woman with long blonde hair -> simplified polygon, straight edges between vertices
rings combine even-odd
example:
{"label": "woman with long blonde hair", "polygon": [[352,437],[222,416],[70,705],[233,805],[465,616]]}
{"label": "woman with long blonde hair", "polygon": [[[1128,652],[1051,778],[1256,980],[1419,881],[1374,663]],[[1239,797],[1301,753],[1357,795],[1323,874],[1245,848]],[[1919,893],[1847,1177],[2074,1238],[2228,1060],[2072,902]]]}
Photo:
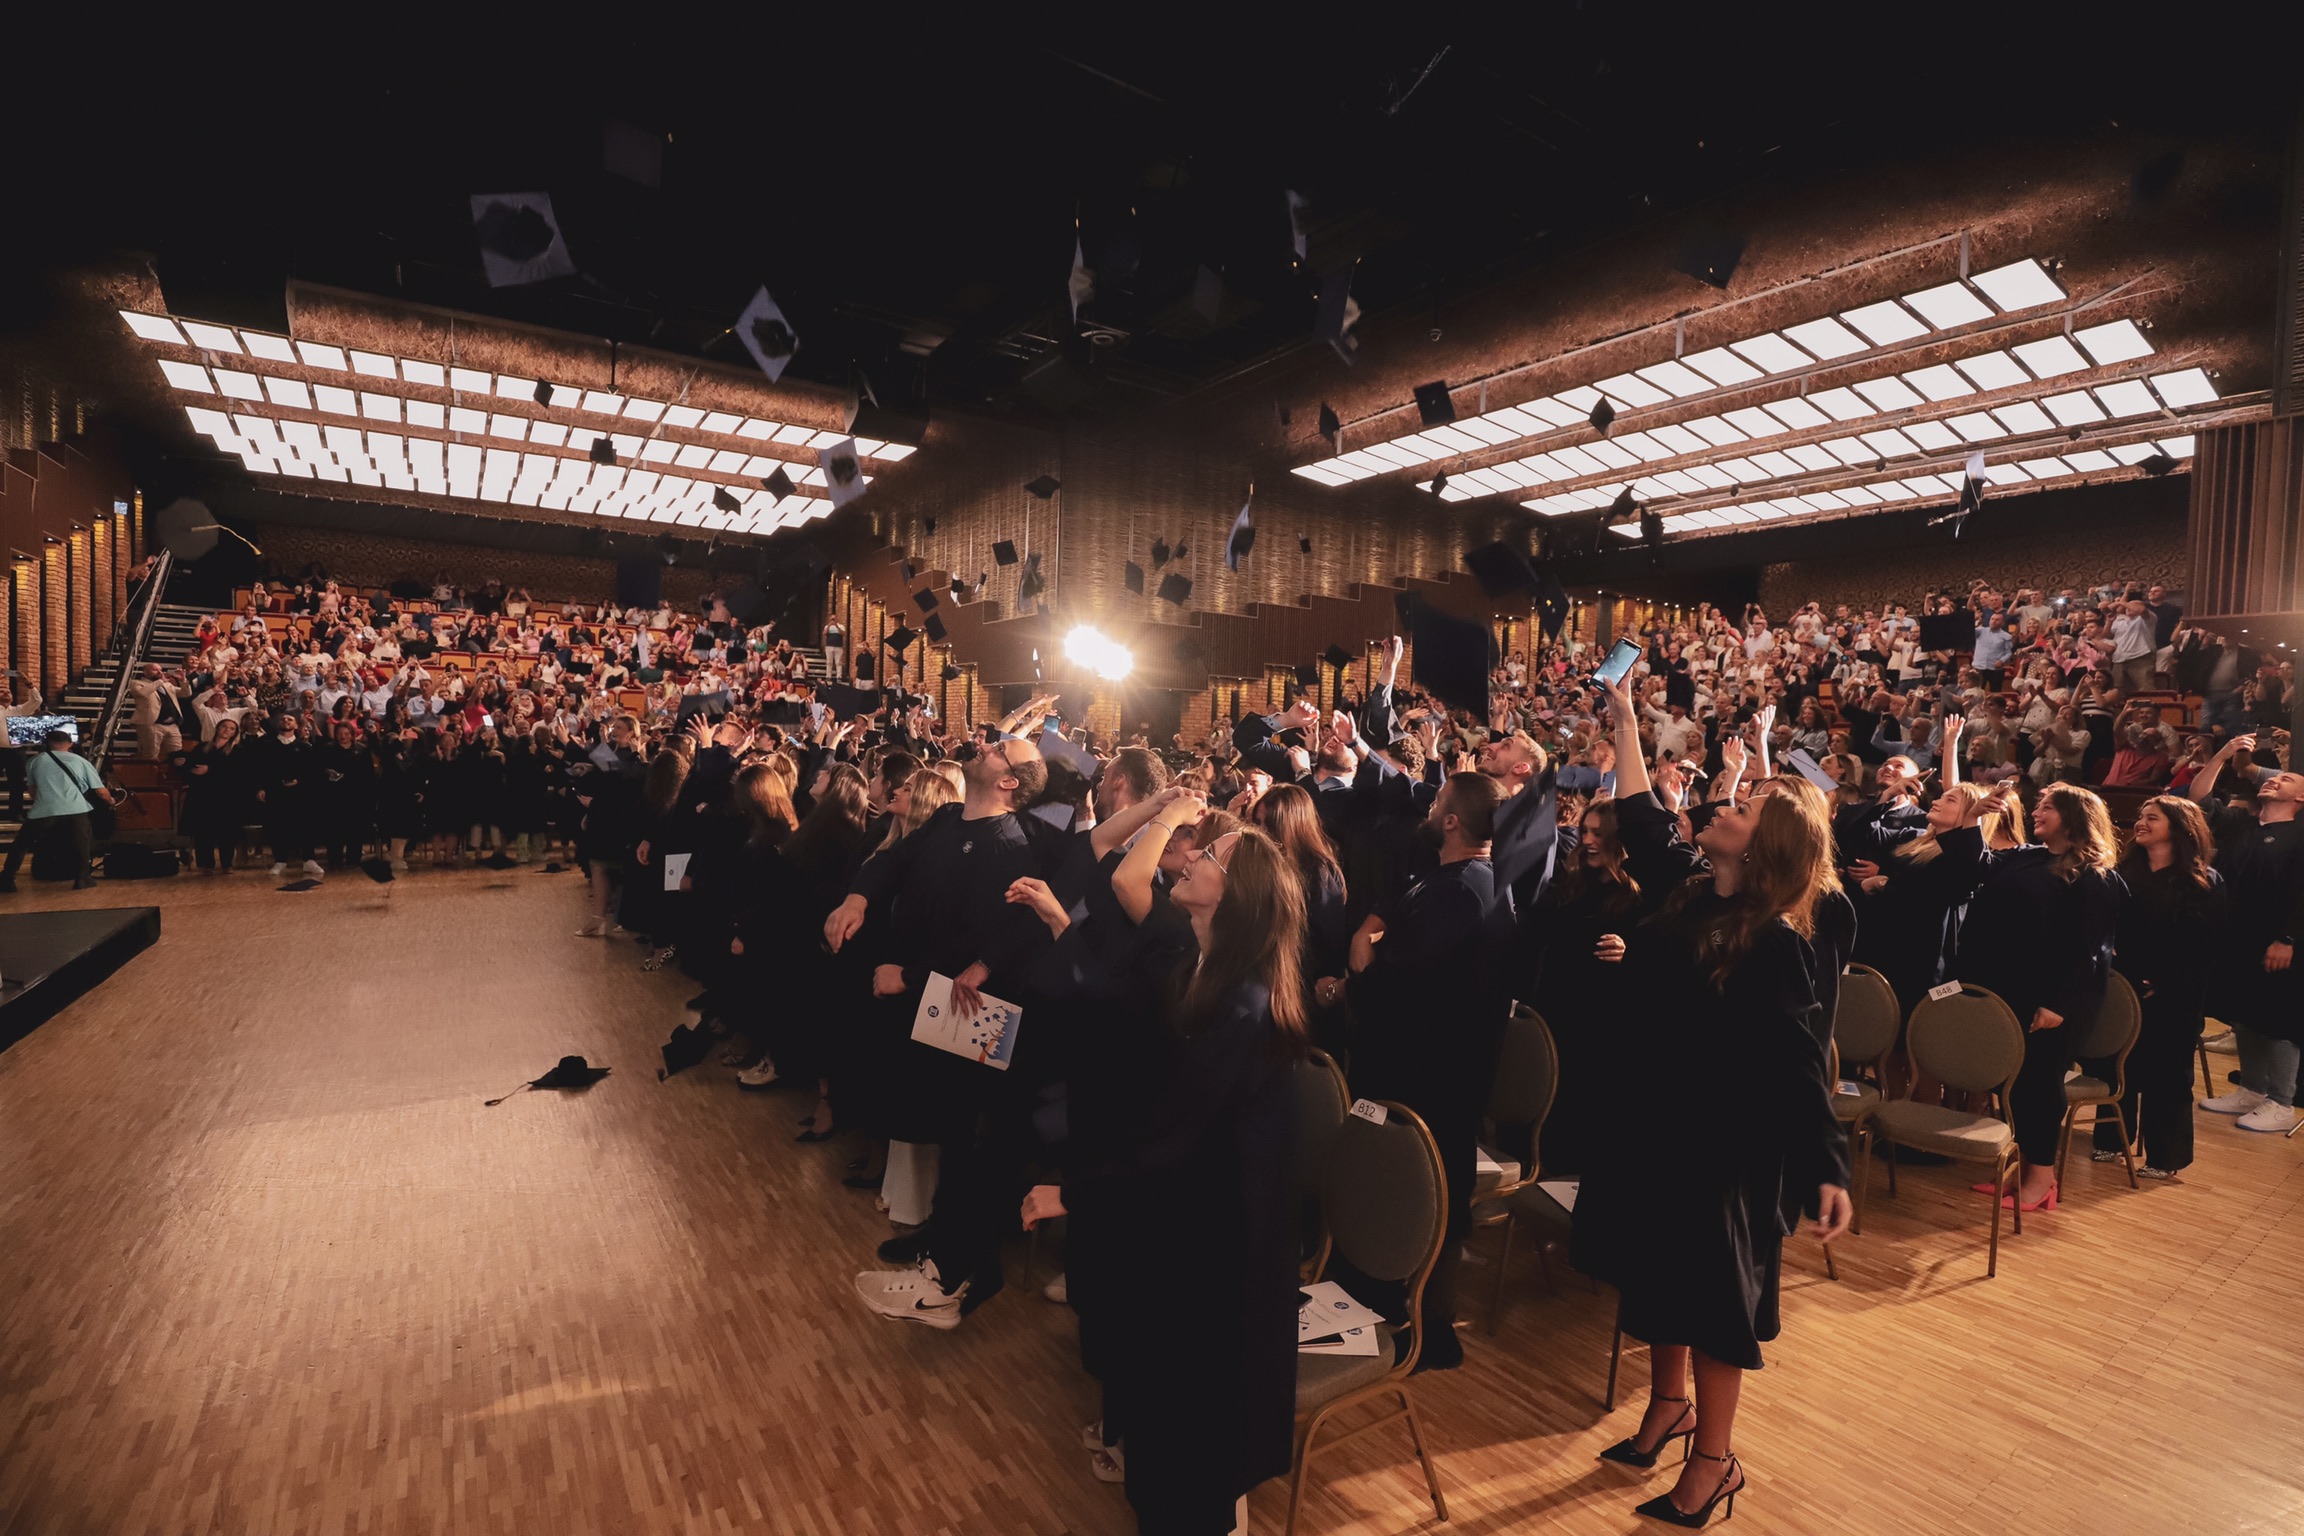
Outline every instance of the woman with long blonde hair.
{"label": "woman with long blonde hair", "polygon": [[1678,1525],[1700,1525],[1746,1481],[1730,1444],[1745,1371],[1761,1367],[1761,1346],[1781,1332],[1777,1295],[1781,1244],[1804,1206],[1817,1212],[1811,1232],[1828,1243],[1846,1229],[1851,1209],[1845,1139],[1833,1115],[1816,980],[1818,908],[1831,893],[1832,836],[1820,795],[1771,792],[1722,806],[1701,829],[1695,849],[1677,840],[1675,816],[1651,795],[1631,697],[1621,684],[1606,684],[1617,741],[1616,823],[1633,879],[1669,893],[1652,919],[1602,939],[1603,955],[1621,962],[1613,1023],[1642,1063],[1644,1113],[1619,1117],[1587,1166],[1573,1215],[1576,1266],[1619,1287],[1623,1331],[1651,1344],[1651,1396],[1636,1434],[1603,1451],[1603,1459],[1647,1470],[1672,1438],[1693,1443],[1674,1489],[1640,1506],[1640,1512]]}
{"label": "woman with long blonde hair", "polygon": [[[2065,1113],[2064,1077],[2074,1058],[2074,1042],[2097,1015],[2108,983],[2119,915],[2128,890],[2115,868],[2118,848],[2107,807],[2094,793],[2075,785],[2054,782],[2043,789],[2032,813],[2038,841],[2004,849],[1973,849],[1982,874],[1960,933],[1954,972],[1961,981],[1989,988],[2009,1004],[2026,1033],[2026,1052],[2009,1106],[2024,1165],[2021,1189],[2007,1198],[2025,1210],[2056,1209],[2059,1194],[2053,1170]],[[2008,807],[2016,793],[2010,781],[1963,813],[1964,824]]]}

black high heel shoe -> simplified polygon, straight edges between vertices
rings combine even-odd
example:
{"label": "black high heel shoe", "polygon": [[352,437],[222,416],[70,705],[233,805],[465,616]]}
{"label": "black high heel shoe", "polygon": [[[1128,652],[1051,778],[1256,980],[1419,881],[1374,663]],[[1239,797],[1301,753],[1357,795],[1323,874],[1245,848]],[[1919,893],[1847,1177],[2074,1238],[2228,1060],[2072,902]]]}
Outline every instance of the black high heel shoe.
{"label": "black high heel shoe", "polygon": [[1651,1448],[1643,1450],[1638,1447],[1637,1436],[1620,1441],[1599,1453],[1599,1459],[1647,1470],[1655,1467],[1665,1446],[1675,1439],[1684,1440],[1684,1462],[1692,1445],[1694,1426],[1689,1422],[1694,1409],[1687,1398],[1667,1397],[1661,1401],[1684,1403],[1683,1411],[1673,1422],[1673,1427]]}
{"label": "black high heel shoe", "polygon": [[1636,1513],[1683,1528],[1700,1528],[1707,1524],[1714,1509],[1725,1500],[1727,1507],[1724,1518],[1732,1518],[1735,1499],[1745,1484],[1740,1464],[1733,1453],[1720,1457],[1694,1451],[1696,1459],[1728,1462],[1728,1469],[1709,1499],[1694,1512],[1684,1512],[1672,1502],[1669,1494],[1660,1495],[1637,1506]]}

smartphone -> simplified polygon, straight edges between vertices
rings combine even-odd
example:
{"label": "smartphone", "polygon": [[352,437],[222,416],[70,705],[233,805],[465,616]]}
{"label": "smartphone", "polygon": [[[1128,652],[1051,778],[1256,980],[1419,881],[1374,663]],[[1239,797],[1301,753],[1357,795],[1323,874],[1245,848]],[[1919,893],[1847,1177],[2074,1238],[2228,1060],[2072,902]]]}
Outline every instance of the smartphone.
{"label": "smartphone", "polygon": [[1618,640],[1607,657],[1596,670],[1594,678],[1605,684],[1621,683],[1643,654],[1641,646],[1634,640],[1626,638]]}

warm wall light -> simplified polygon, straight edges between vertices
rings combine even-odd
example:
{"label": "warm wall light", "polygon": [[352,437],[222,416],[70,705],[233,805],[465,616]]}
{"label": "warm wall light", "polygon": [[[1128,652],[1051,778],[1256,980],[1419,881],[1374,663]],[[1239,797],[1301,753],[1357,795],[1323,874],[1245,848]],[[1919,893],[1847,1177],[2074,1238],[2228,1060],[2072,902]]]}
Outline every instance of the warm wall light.
{"label": "warm wall light", "polygon": [[1081,625],[1071,630],[1064,640],[1064,651],[1069,660],[1106,680],[1121,680],[1133,670],[1133,658],[1129,650],[1091,626]]}

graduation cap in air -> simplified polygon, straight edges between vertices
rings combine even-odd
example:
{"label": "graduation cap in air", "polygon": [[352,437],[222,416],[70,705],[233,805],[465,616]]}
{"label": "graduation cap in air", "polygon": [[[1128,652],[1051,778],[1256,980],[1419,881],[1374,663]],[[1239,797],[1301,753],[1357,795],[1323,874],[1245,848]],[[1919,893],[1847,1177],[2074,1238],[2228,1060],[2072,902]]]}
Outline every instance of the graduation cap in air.
{"label": "graduation cap in air", "polygon": [[567,249],[549,195],[543,192],[474,194],[470,201],[485,277],[492,288],[519,286],[573,275],[577,269]]}
{"label": "graduation cap in air", "polygon": [[1486,625],[1446,614],[1407,591],[1396,595],[1396,603],[1404,612],[1404,627],[1413,646],[1415,682],[1454,708],[1470,709],[1477,717],[1486,717],[1489,681],[1494,662],[1494,641]]}
{"label": "graduation cap in air", "polygon": [[1133,561],[1124,562],[1123,576],[1125,589],[1132,594],[1142,594],[1145,589],[1145,570]]}
{"label": "graduation cap in air", "polygon": [[1743,234],[1714,227],[1700,225],[1690,230],[1683,239],[1674,265],[1676,270],[1716,288],[1725,290],[1740,262],[1746,244]]}
{"label": "graduation cap in air", "polygon": [[779,501],[792,496],[796,490],[796,485],[785,468],[778,467],[761,481],[762,487]]}
{"label": "graduation cap in air", "polygon": [[942,665],[940,672],[941,679],[947,682],[960,680],[963,675],[962,670],[955,662],[948,660]]}
{"label": "graduation cap in air", "polygon": [[1312,541],[1309,536],[1300,534],[1298,538],[1299,549],[1301,553],[1309,555],[1312,551]]}
{"label": "graduation cap in air", "polygon": [[1445,471],[1437,471],[1430,483],[1430,493],[1437,498],[1441,496],[1447,486],[1449,477]]}
{"label": "graduation cap in air", "polygon": [[1171,572],[1164,576],[1157,590],[1157,596],[1161,600],[1177,606],[1187,603],[1193,587],[1192,581],[1178,572]]}
{"label": "graduation cap in air", "polygon": [[1341,431],[1341,421],[1337,414],[1328,403],[1324,402],[1319,407],[1318,428],[1321,435],[1332,440],[1339,439]]}
{"label": "graduation cap in air", "polygon": [[844,506],[863,493],[866,487],[854,438],[848,438],[819,450],[818,458],[825,474],[829,497],[836,508]]}
{"label": "graduation cap in air", "polygon": [[1061,488],[1061,482],[1053,476],[1042,474],[1022,487],[1039,500],[1050,500]]}
{"label": "graduation cap in air", "polygon": [[1241,561],[1251,553],[1255,539],[1255,530],[1252,517],[1253,488],[1243,504],[1232,527],[1226,550],[1226,563],[1229,570],[1237,571]]}
{"label": "graduation cap in air", "polygon": [[939,599],[936,589],[932,584],[912,594],[914,603],[923,613],[929,612],[937,607]]}
{"label": "graduation cap in air", "polygon": [[1619,492],[1607,509],[1604,521],[1609,522],[1619,521],[1637,510],[1637,504],[1630,488],[1626,487]]}
{"label": "graduation cap in air", "polygon": [[2146,475],[2156,478],[2165,476],[2176,467],[2176,460],[2166,453],[2157,451],[2138,462],[2138,466]]}
{"label": "graduation cap in air", "polygon": [[[609,1074],[610,1068],[591,1066],[582,1055],[566,1055],[545,1074],[522,1085],[512,1093],[530,1089],[586,1089]],[[494,1107],[513,1095],[509,1094],[485,1102],[485,1107]]]}
{"label": "graduation cap in air", "polygon": [[533,398],[538,405],[548,408],[551,404],[555,391],[551,383],[539,381],[533,391]]}
{"label": "graduation cap in air", "polygon": [[948,631],[939,614],[930,613],[923,618],[923,629],[931,643],[941,643],[946,641]]}
{"label": "graduation cap in air", "polygon": [[918,632],[913,630],[907,625],[900,623],[896,628],[888,633],[884,642],[887,647],[900,656],[906,650],[920,637]]}
{"label": "graduation cap in air", "polygon": [[732,515],[742,512],[742,504],[730,490],[723,486],[714,486],[711,497],[711,504],[716,510]]}
{"label": "graduation cap in air", "polygon": [[1980,449],[1970,454],[1964,466],[1965,472],[1957,501],[1954,507],[1928,521],[1926,526],[1933,527],[1949,523],[1953,531],[1953,538],[1957,541],[1963,532],[1966,519],[1980,508],[1986,489],[1984,456]]}
{"label": "graduation cap in air", "polygon": [[1612,403],[1603,396],[1594,406],[1588,418],[1589,423],[1595,431],[1604,436],[1608,434],[1616,417],[1616,412]]}
{"label": "graduation cap in air", "polygon": [[1415,387],[1413,394],[1422,424],[1427,427],[1446,425],[1456,419],[1448,385],[1443,381],[1436,381]]}
{"label": "graduation cap in air", "polygon": [[1156,537],[1151,546],[1150,551],[1153,570],[1163,569],[1172,557],[1172,551],[1164,538]]}
{"label": "graduation cap in air", "polygon": [[617,451],[612,440],[605,433],[594,437],[589,446],[589,458],[591,463],[614,466],[618,461]]}
{"label": "graduation cap in air", "polygon": [[963,601],[966,595],[967,585],[961,577],[956,575],[951,578],[949,585],[950,594],[955,602]]}
{"label": "graduation cap in air", "polygon": [[1572,608],[1567,593],[1555,574],[1549,569],[1539,570],[1535,605],[1543,635],[1548,642],[1557,637]]}
{"label": "graduation cap in air", "polygon": [[1019,602],[1035,601],[1044,591],[1044,582],[1040,572],[1041,555],[1035,551],[1026,561],[1024,571],[1020,579],[1017,593]]}
{"label": "graduation cap in air", "polygon": [[778,382],[798,347],[798,339],[781,308],[763,285],[737,319],[734,328],[738,338],[763,372],[774,382]]}
{"label": "graduation cap in air", "polygon": [[1349,293],[1352,267],[1345,266],[1322,277],[1316,335],[1329,343],[1343,362],[1351,363],[1359,342],[1355,329],[1360,315],[1359,306]]}
{"label": "graduation cap in air", "polygon": [[1300,686],[1308,689],[1317,688],[1320,682],[1320,671],[1316,664],[1298,664],[1294,669],[1295,680]]}
{"label": "graduation cap in air", "polygon": [[1180,543],[1173,548],[1173,559],[1182,560],[1188,553],[1188,548],[1184,544]]}
{"label": "graduation cap in air", "polygon": [[1502,540],[1468,551],[1462,561],[1488,597],[1499,598],[1534,592],[1538,584],[1537,574],[1527,554]]}
{"label": "graduation cap in air", "polygon": [[996,541],[992,548],[996,564],[1000,566],[1009,566],[1018,563],[1019,558],[1014,542],[1006,540]]}
{"label": "graduation cap in air", "polygon": [[1349,666],[1354,657],[1340,645],[1332,642],[1323,653],[1323,658],[1330,667],[1340,669]]}

